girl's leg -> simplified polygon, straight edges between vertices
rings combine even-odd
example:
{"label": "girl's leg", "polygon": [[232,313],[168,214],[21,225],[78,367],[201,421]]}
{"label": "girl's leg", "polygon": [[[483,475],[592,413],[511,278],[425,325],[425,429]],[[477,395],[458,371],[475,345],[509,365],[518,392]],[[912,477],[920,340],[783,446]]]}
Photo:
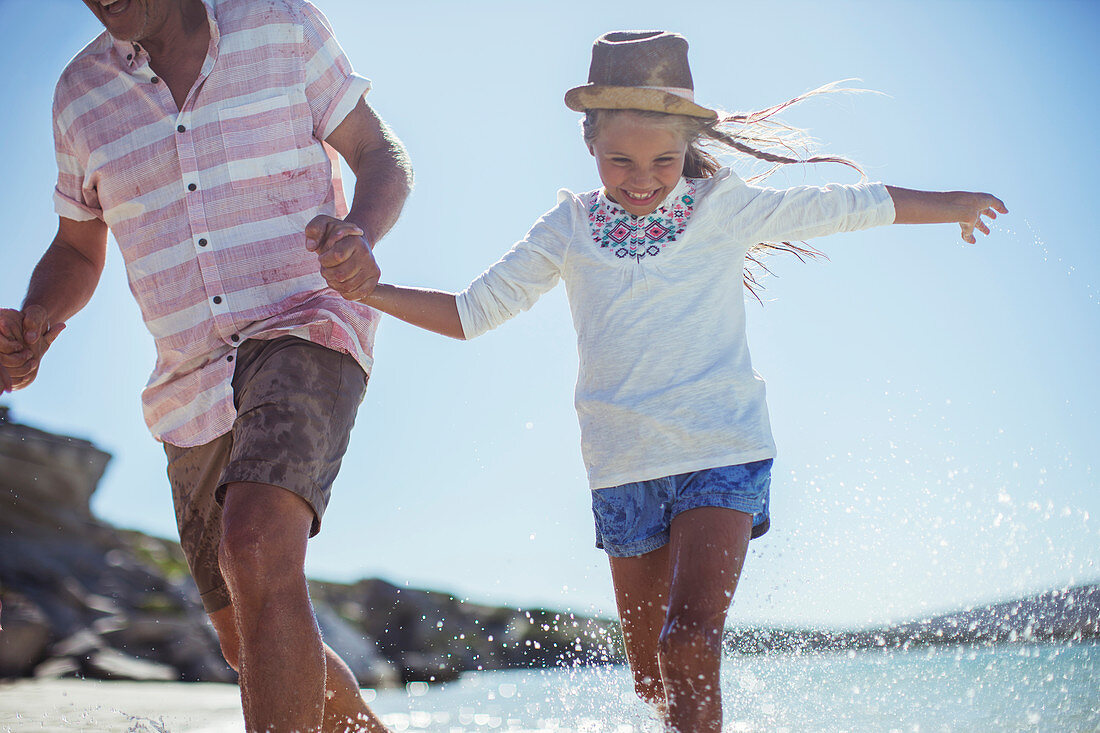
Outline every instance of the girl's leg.
{"label": "girl's leg", "polygon": [[669,729],[680,733],[721,732],[722,714],[719,669],[726,616],[743,566],[752,529],[752,515],[721,507],[701,507],[683,512],[672,521],[668,560],[669,565],[668,610],[657,643],[661,677],[668,703]]}
{"label": "girl's leg", "polygon": [[666,619],[669,573],[669,544],[653,551],[636,557],[610,557],[611,572],[628,661],[633,673],[636,693],[644,701],[654,706],[663,721],[667,721],[667,707],[658,658],[658,641]]}

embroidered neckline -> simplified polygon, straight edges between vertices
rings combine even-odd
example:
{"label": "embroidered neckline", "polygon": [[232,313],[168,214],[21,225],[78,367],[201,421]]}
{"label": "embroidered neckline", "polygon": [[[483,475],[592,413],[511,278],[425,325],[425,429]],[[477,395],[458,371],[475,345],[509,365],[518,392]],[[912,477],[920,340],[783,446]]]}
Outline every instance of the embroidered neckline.
{"label": "embroidered neckline", "polygon": [[587,194],[587,207],[590,231],[594,242],[602,249],[606,249],[619,258],[630,258],[638,262],[661,253],[667,244],[677,241],[682,235],[693,212],[696,193],[696,182],[692,179],[681,179],[681,183],[657,209],[647,215],[636,217],[602,194],[600,189]]}

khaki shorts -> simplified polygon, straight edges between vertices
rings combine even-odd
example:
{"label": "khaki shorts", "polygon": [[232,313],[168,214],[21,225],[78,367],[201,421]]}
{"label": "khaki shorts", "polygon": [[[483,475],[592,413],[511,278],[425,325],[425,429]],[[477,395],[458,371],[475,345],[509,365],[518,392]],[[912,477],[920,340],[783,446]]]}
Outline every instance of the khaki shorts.
{"label": "khaki shorts", "polygon": [[229,593],[219,567],[218,554],[222,533],[222,505],[228,483],[253,482],[277,486],[301,496],[314,510],[311,537],[317,533],[366,387],[366,376],[356,361],[349,356],[292,336],[271,340],[247,340],[238,347],[233,385],[237,417],[230,432],[204,445],[185,449],[166,443],[167,467],[182,548],[208,614],[230,605]]}

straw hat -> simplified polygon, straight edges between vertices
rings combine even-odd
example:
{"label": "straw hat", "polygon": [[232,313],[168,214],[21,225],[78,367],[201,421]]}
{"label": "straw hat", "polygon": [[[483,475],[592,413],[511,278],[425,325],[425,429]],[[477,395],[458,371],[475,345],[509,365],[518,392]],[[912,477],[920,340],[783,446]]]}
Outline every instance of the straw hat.
{"label": "straw hat", "polygon": [[688,44],[684,37],[676,33],[661,31],[615,31],[600,36],[593,44],[588,84],[569,90],[565,96],[566,105],[573,110],[582,112],[588,109],[633,109],[685,115],[708,119],[717,119],[717,112],[694,103],[694,88],[687,58]]}

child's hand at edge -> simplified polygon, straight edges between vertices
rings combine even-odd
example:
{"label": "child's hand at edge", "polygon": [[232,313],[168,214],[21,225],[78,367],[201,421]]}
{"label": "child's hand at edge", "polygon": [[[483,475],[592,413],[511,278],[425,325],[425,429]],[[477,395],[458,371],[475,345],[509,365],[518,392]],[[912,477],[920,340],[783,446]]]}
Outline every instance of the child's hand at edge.
{"label": "child's hand at edge", "polygon": [[996,220],[998,211],[1003,214],[1009,213],[1006,206],[999,198],[987,193],[978,193],[956,192],[967,200],[966,210],[969,215],[964,217],[959,223],[961,228],[961,239],[973,245],[976,241],[974,230],[976,229],[986,235],[990,234],[990,229],[982,217],[984,216],[991,220]]}
{"label": "child's hand at edge", "polygon": [[29,305],[22,311],[4,308],[0,310],[0,394],[21,389],[29,385],[36,377],[42,357],[66,325],[62,324],[49,325],[45,309],[37,305]]}

